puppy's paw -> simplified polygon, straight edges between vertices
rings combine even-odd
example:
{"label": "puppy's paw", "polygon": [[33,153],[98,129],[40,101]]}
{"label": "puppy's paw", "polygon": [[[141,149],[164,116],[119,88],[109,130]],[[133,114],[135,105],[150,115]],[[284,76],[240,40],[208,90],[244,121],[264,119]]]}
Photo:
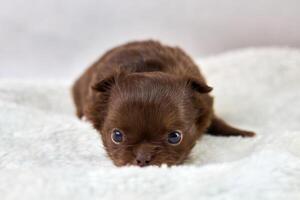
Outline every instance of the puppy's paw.
{"label": "puppy's paw", "polygon": [[81,121],[88,122],[88,120],[86,116],[84,116],[80,119],[83,120]]}

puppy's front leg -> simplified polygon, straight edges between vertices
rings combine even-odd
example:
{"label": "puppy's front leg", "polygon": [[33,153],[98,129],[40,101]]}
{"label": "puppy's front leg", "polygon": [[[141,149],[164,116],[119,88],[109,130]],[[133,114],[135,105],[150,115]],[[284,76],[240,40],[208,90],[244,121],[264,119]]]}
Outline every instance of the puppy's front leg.
{"label": "puppy's front leg", "polygon": [[207,134],[209,134],[219,136],[238,136],[247,137],[251,137],[255,136],[255,133],[250,131],[247,131],[235,128],[231,126],[221,119],[215,116],[214,116],[212,120],[211,124],[207,130]]}

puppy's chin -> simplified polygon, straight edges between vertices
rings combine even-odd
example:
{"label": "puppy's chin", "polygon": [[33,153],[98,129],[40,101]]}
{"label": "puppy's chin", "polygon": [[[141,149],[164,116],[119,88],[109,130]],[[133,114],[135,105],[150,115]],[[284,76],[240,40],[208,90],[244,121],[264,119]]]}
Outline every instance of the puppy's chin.
{"label": "puppy's chin", "polygon": [[[165,165],[169,167],[179,165],[183,163],[183,161],[172,162],[168,161],[169,162],[165,161],[167,162],[153,162],[146,166],[142,166],[145,167],[152,166],[156,166],[160,167]],[[117,160],[113,160],[114,165],[118,167],[131,166],[136,166],[140,167],[134,160],[130,162],[123,161]]]}
{"label": "puppy's chin", "polygon": [[[169,167],[179,165],[184,163],[188,158],[189,150],[188,151],[180,155],[173,155],[169,153],[168,155],[163,153],[160,156],[159,154],[155,155],[155,156],[147,166],[143,166],[143,167],[152,166],[156,166],[160,167],[164,165],[168,166]],[[128,166],[139,166],[137,162],[136,161],[135,157],[130,156],[130,157],[124,157],[117,158],[113,157],[110,153],[108,153],[115,166],[119,167]]]}

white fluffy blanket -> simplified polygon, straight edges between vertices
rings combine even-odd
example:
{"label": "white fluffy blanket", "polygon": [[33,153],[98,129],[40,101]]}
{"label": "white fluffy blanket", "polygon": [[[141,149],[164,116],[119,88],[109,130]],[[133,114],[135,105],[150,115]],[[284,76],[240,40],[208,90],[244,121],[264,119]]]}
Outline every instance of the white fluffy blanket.
{"label": "white fluffy blanket", "polygon": [[69,93],[70,82],[20,81],[0,80],[0,199],[28,199],[32,200],[43,199],[143,199],[199,199],[258,200],[262,199],[279,200],[300,200],[300,49],[264,48],[262,49],[249,49],[231,52],[201,60],[202,69],[210,84],[215,88],[213,93],[216,98],[216,109],[219,114],[234,125],[256,131],[258,137],[250,138],[205,136],[194,149],[192,161],[183,166],[168,168],[149,167],[145,168],[128,167],[118,168],[113,166],[101,147],[99,136],[88,123],[79,121],[74,115],[74,109]]}

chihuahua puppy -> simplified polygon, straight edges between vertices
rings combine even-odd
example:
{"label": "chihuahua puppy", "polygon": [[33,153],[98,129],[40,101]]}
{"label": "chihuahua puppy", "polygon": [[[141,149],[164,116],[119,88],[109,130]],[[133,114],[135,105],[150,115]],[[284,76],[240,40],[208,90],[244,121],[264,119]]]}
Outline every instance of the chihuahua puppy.
{"label": "chihuahua puppy", "polygon": [[199,138],[205,133],[221,136],[235,136],[250,137],[256,135],[252,132],[238,129],[231,126],[215,115],[213,109],[213,98],[208,94],[212,89],[206,82],[198,67],[184,51],[177,47],[166,46],[154,41],[143,41],[139,42],[132,42],[115,48],[107,52],[82,75],[75,83],[73,87],[73,96],[79,118],[86,117],[99,132],[108,155],[116,166],[133,165],[142,166],[167,164],[168,166],[182,164],[188,157],[191,150]]}

